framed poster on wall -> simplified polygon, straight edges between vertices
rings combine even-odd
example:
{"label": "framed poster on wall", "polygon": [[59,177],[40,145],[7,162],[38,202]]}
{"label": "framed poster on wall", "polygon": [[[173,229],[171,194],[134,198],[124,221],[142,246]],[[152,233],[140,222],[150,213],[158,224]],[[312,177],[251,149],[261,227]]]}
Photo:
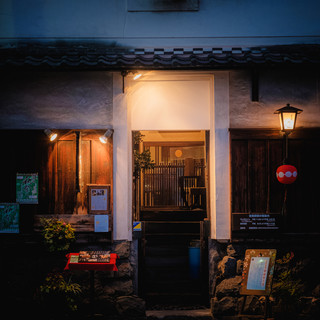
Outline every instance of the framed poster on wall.
{"label": "framed poster on wall", "polygon": [[98,214],[110,213],[110,185],[92,185],[92,184],[87,186],[88,188],[89,209],[88,211],[89,213]]}
{"label": "framed poster on wall", "polygon": [[0,203],[0,233],[19,233],[19,204],[17,203]]}
{"label": "framed poster on wall", "polygon": [[16,176],[16,202],[22,204],[38,204],[38,194],[39,186],[38,173],[17,173]]}

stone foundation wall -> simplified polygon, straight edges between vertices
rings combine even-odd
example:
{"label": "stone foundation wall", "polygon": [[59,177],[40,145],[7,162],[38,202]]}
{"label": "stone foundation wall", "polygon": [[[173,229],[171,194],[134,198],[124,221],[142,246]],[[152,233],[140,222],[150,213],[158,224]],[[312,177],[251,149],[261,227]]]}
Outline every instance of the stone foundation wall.
{"label": "stone foundation wall", "polygon": [[[305,240],[300,241],[280,240],[254,241],[223,243],[213,240],[209,240],[209,281],[211,300],[211,309],[212,315],[216,318],[223,316],[233,316],[239,314],[244,297],[239,294],[242,278],[243,261],[246,249],[277,249],[277,261],[274,274],[273,289],[269,304],[272,314],[284,319],[291,313],[298,319],[318,319],[320,316],[320,277],[318,272],[320,260],[317,252],[319,248],[319,241]],[[265,297],[261,296],[248,296],[243,311],[244,314],[263,314]],[[284,280],[281,291],[276,289],[282,278]]]}

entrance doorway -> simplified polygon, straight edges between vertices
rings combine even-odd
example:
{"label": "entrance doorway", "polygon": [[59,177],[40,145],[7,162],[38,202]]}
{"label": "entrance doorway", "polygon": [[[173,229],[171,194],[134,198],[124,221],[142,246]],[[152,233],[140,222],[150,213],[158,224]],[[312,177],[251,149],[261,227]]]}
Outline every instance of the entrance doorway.
{"label": "entrance doorway", "polygon": [[205,131],[133,131],[134,159],[135,164],[133,206],[135,219],[142,222],[143,226],[142,237],[140,241],[139,288],[140,293],[146,300],[148,307],[155,304],[196,305],[206,305],[208,299],[207,240],[205,234],[205,220],[207,221],[208,185],[207,150],[209,134]]}
{"label": "entrance doorway", "polygon": [[206,131],[136,131],[133,133],[134,139],[134,161],[135,165],[134,202],[134,215],[137,220],[202,220],[207,217],[207,152]]}

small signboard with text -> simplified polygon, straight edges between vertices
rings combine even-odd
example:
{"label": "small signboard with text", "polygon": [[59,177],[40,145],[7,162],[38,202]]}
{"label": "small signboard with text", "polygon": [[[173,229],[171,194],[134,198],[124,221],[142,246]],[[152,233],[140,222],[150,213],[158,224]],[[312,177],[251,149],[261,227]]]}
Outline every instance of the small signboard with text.
{"label": "small signboard with text", "polygon": [[232,231],[241,232],[252,232],[250,233],[256,232],[279,231],[281,228],[281,214],[271,214],[251,213],[253,214],[245,213],[232,213]]}
{"label": "small signboard with text", "polygon": [[89,210],[89,213],[97,214],[110,213],[110,185],[88,185]]}
{"label": "small signboard with text", "polygon": [[240,294],[245,295],[270,295],[271,291],[274,268],[276,256],[276,249],[247,249],[246,252],[243,266],[242,281],[240,290]]}

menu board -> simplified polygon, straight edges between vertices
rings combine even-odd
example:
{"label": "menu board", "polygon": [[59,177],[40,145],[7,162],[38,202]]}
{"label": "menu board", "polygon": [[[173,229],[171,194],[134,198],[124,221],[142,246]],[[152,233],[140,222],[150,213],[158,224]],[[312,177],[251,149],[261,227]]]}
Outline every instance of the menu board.
{"label": "menu board", "polygon": [[89,208],[89,213],[108,213],[110,210],[110,186],[108,185],[88,185]]}
{"label": "menu board", "polygon": [[19,233],[19,204],[17,203],[0,203],[0,233]]}
{"label": "menu board", "polygon": [[26,204],[38,204],[38,173],[17,173],[16,176],[16,201],[17,203]]}
{"label": "menu board", "polygon": [[80,251],[79,255],[79,259],[78,262],[81,263],[109,263],[110,261],[110,251]]}
{"label": "menu board", "polygon": [[276,249],[248,249],[246,251],[243,268],[241,288],[239,293],[246,295],[269,295],[271,292],[272,281],[276,256]]}

